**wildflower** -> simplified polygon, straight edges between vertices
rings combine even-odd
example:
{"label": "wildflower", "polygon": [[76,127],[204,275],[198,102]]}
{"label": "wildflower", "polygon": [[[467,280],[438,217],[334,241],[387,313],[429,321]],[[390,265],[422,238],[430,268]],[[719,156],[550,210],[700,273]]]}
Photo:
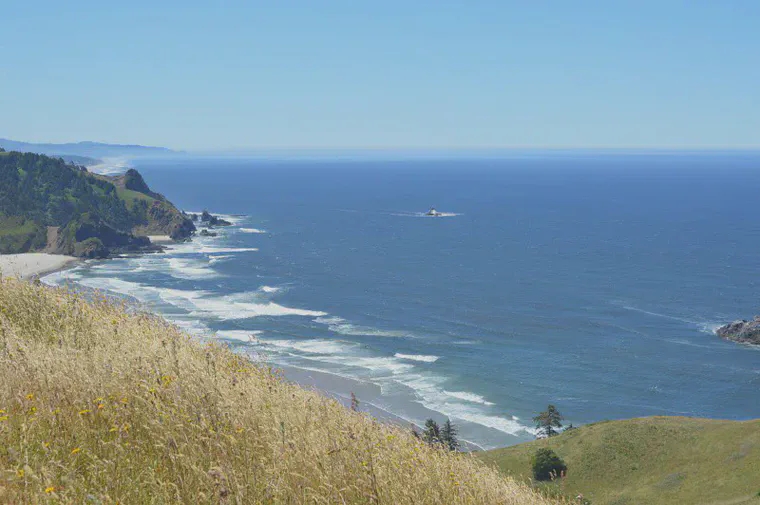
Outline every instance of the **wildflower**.
{"label": "wildflower", "polygon": [[98,408],[99,410],[104,408],[105,406],[105,404],[101,403],[100,402],[97,406],[97,410]]}
{"label": "wildflower", "polygon": [[55,488],[51,486],[46,488],[45,491],[46,494],[49,494],[55,491]]}
{"label": "wildflower", "polygon": [[9,418],[10,417],[6,415],[1,417],[0,418],[0,422],[7,421]]}
{"label": "wildflower", "polygon": [[47,449],[48,447],[49,449],[50,442],[46,442],[48,441],[44,442],[43,443],[43,447]]}
{"label": "wildflower", "polygon": [[29,400],[34,400],[34,394],[30,393],[26,395],[26,399]]}
{"label": "wildflower", "polygon": [[88,409],[83,410],[79,411],[79,415],[85,415],[91,413],[92,411]]}
{"label": "wildflower", "polygon": [[71,452],[72,456],[74,454],[80,453],[79,452],[82,450],[78,447],[74,448]]}
{"label": "wildflower", "polygon": [[23,478],[25,473],[23,469],[21,469],[17,471],[17,475],[19,478]]}
{"label": "wildflower", "polygon": [[56,415],[60,413],[60,409],[55,409],[55,410],[51,412],[53,413],[51,414]]}

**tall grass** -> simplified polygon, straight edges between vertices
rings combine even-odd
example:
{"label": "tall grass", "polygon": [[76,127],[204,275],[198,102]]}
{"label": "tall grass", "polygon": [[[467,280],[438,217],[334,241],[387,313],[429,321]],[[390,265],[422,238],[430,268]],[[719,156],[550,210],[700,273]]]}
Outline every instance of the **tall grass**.
{"label": "tall grass", "polygon": [[430,448],[400,428],[379,423],[368,416],[350,411],[331,399],[289,383],[262,364],[256,364],[220,345],[202,344],[155,315],[126,313],[125,308],[104,299],[88,302],[74,293],[0,278],[0,503],[152,504],[181,503],[245,504],[249,503],[484,504],[545,504],[554,503],[476,461],[473,457]]}

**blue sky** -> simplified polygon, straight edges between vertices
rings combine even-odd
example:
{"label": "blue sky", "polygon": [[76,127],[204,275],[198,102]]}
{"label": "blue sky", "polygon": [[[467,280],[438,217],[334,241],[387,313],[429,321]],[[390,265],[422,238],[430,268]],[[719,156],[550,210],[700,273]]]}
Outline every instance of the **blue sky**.
{"label": "blue sky", "polygon": [[197,2],[187,1],[72,2],[28,0],[2,3],[0,38],[0,137],[31,141],[68,141],[89,140],[160,145],[184,149],[265,148],[427,148],[540,147],[760,147],[760,1],[519,1],[301,1]]}

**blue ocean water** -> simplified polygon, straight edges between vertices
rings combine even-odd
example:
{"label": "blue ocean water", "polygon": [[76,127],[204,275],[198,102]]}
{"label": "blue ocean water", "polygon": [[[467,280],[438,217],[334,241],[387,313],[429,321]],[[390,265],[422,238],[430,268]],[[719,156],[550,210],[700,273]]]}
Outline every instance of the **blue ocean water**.
{"label": "blue ocean water", "polygon": [[[137,162],[149,185],[188,211],[208,210],[229,216],[235,226],[217,230],[221,235],[174,246],[162,254],[95,262],[46,278],[50,282],[72,282],[130,296],[197,334],[228,341],[238,349],[279,365],[289,378],[345,398],[354,391],[365,409],[412,423],[449,417],[460,427],[462,437],[486,449],[533,438],[531,416],[551,402],[575,425],[601,420],[656,415],[681,415],[741,419],[760,416],[760,351],[719,339],[712,330],[723,322],[760,313],[760,153],[628,153],[535,153],[512,157],[397,160],[192,158]],[[421,216],[431,205],[453,215],[437,218]]]}

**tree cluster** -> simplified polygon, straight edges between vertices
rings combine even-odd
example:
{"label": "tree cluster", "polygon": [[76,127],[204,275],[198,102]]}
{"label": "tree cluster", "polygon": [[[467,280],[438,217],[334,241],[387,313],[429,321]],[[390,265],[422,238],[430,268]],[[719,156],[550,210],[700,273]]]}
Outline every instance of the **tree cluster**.
{"label": "tree cluster", "polygon": [[429,444],[434,445],[441,445],[449,450],[454,451],[458,450],[460,446],[458,439],[458,430],[448,418],[441,428],[434,419],[428,419],[423,430],[422,439]]}

